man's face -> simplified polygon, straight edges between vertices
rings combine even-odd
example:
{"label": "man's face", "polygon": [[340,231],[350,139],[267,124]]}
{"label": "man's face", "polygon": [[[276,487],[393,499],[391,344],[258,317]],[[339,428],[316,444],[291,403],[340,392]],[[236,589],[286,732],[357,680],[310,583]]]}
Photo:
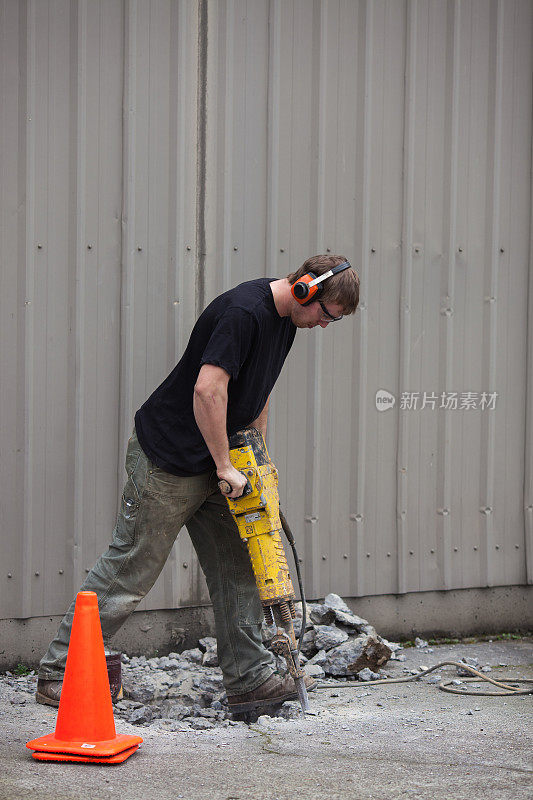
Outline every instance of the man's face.
{"label": "man's face", "polygon": [[317,326],[324,328],[334,321],[333,319],[342,316],[343,306],[333,303],[321,303],[318,301],[314,301],[308,306],[302,306],[298,304],[291,310],[291,319],[294,325],[299,328],[313,328]]}

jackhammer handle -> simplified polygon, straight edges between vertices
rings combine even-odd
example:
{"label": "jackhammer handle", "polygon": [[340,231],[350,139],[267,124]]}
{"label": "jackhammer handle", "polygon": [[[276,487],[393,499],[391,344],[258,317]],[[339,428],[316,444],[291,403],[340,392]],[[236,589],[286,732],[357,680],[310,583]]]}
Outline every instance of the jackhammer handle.
{"label": "jackhammer handle", "polygon": [[[231,493],[232,487],[227,480],[223,479],[218,484],[220,490],[223,495],[227,495]],[[252,486],[249,480],[247,478],[247,482],[243,490],[242,496],[250,494],[253,490]]]}

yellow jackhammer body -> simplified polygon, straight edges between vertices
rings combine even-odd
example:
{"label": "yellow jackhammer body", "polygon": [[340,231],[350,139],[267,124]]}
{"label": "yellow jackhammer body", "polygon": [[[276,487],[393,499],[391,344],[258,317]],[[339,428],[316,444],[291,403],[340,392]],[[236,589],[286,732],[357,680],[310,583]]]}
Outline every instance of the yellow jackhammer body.
{"label": "yellow jackhammer body", "polygon": [[[303,712],[309,710],[309,706],[303,671],[299,663],[298,647],[295,635],[293,621],[295,617],[295,594],[281,537],[282,523],[280,517],[277,471],[269,456],[262,434],[253,427],[234,434],[229,441],[231,462],[247,479],[248,483],[242,496],[236,499],[226,498],[231,512],[234,517],[241,539],[246,542],[267,625],[276,627],[276,632],[271,642],[272,650],[285,658],[290,673],[294,680]],[[231,489],[226,481],[221,481],[220,486],[222,493],[227,494]]]}

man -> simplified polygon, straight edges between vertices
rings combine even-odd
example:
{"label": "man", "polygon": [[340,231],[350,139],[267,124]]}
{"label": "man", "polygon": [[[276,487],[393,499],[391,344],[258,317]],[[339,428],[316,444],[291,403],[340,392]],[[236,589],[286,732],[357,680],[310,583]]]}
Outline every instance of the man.
{"label": "man", "polygon": [[[229,497],[240,497],[247,480],[229,461],[228,435],[252,425],[266,433],[269,396],[293,342],[297,328],[324,327],[356,311],[359,299],[359,278],[343,256],[323,255],[310,258],[297,271],[280,280],[264,278],[248,281],[216,298],[199,316],[181,360],[135,415],[135,427],[126,452],[127,478],[112,542],[88,575],[81,589],[96,591],[105,645],[156,582],[180,529],[186,525],[207,581],[215,618],[219,660],[229,705],[248,703],[255,708],[297,697],[293,678],[274,673],[274,656],[263,646],[260,633],[263,614],[248,554],[217,483],[223,479],[233,487]],[[73,602],[40,664],[36,701],[58,706],[74,610]]]}

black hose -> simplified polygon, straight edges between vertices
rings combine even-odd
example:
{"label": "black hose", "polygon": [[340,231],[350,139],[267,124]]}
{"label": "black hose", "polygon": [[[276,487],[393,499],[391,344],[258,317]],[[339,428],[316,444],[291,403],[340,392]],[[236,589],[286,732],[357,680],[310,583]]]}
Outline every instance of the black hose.
{"label": "black hose", "polygon": [[296,549],[294,537],[285,517],[280,508],[279,513],[280,519],[284,532],[292,550],[297,574],[298,583],[301,596],[302,606],[302,622],[300,634],[298,641],[298,655],[300,654],[303,638],[305,631],[307,617],[305,596],[301,574],[298,555]]}

